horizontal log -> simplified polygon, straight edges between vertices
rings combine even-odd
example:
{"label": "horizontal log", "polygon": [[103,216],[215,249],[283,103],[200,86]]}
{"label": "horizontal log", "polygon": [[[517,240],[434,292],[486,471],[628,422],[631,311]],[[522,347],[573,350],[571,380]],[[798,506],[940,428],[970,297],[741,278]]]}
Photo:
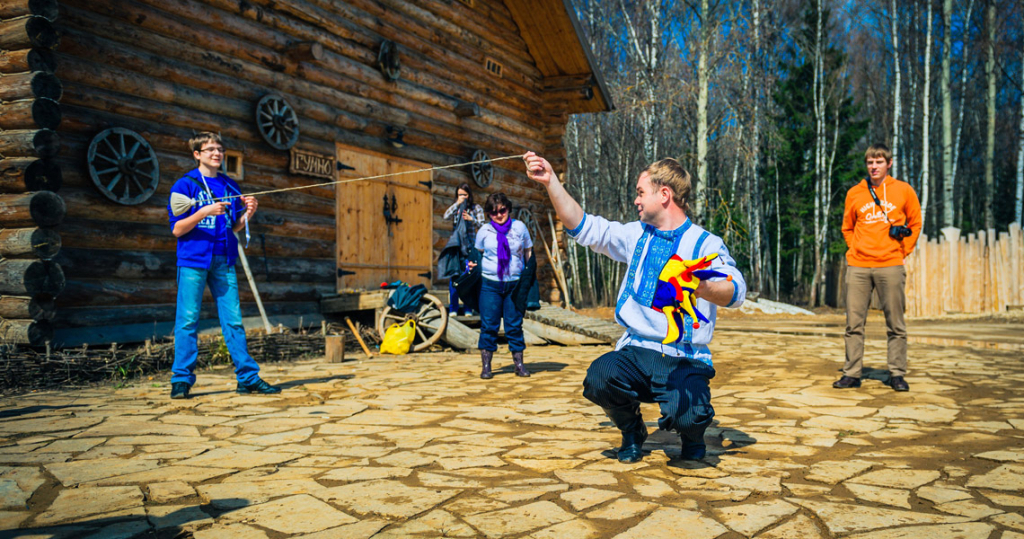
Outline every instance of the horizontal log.
{"label": "horizontal log", "polygon": [[545,77],[542,81],[542,87],[544,91],[563,89],[578,88],[597,85],[595,74],[587,73],[588,74],[557,76],[553,76]]}
{"label": "horizontal log", "polygon": [[578,100],[588,101],[594,98],[594,86],[582,86],[584,87],[561,89],[544,90],[543,97],[547,102],[559,102],[580,101]]}
{"label": "horizontal log", "polygon": [[[159,303],[175,303],[177,294],[177,286],[174,279],[146,279],[132,280],[104,277],[93,279],[72,276],[60,297],[61,308],[93,306],[116,306]],[[317,301],[321,296],[335,293],[335,283],[294,283],[261,281],[257,287],[263,303]],[[245,277],[238,276],[239,294],[242,302],[255,302],[254,296]],[[249,257],[254,272],[264,278],[262,257]],[[207,288],[204,292],[204,302],[212,302],[212,296]]]}
{"label": "horizontal log", "polygon": [[44,320],[37,321],[31,320],[0,320],[0,342],[19,344],[25,344],[33,346],[41,346],[52,340],[54,334],[52,325],[48,321]]}
{"label": "horizontal log", "polygon": [[62,118],[61,108],[58,102],[49,98],[37,98],[5,103],[0,103],[0,130],[18,130],[38,128],[56,129],[60,123]]}
{"label": "horizontal log", "polygon": [[287,47],[285,51],[288,57],[294,61],[319,61],[323,59],[324,55],[324,48],[319,42],[305,41],[293,44]]}
{"label": "horizontal log", "polygon": [[45,294],[39,294],[31,297],[25,296],[0,296],[0,319],[20,319],[43,320],[50,320],[54,317],[55,311],[55,303],[52,296]]}
{"label": "horizontal log", "polygon": [[10,158],[8,159],[0,159],[0,193],[20,193],[36,191],[58,191],[63,183],[62,168],[55,161],[47,159],[25,158]]}
{"label": "horizontal log", "polygon": [[10,19],[30,15],[34,15],[42,17],[50,21],[54,21],[57,17],[59,13],[58,3],[57,0],[2,0],[0,3],[0,19]]}
{"label": "horizontal log", "polygon": [[[133,251],[94,249],[84,249],[64,247],[55,259],[68,274],[80,278],[160,279],[174,279],[177,271],[177,260],[176,253],[172,251]],[[251,264],[255,279],[259,281],[269,279],[276,282],[314,282],[329,283],[335,281],[337,268],[335,259],[286,259],[272,258],[268,259],[265,268],[254,259]]]}
{"label": "horizontal log", "polygon": [[66,205],[60,196],[50,191],[39,191],[30,193],[16,194],[0,194],[0,228],[24,228],[37,226],[46,227],[56,226],[63,220],[66,213]]}
{"label": "horizontal log", "polygon": [[[113,307],[92,307],[60,308],[53,320],[53,325],[59,328],[88,327],[126,324],[131,323],[149,323],[174,322],[176,313],[176,303],[167,304],[121,306]],[[267,316],[287,314],[301,314],[318,312],[318,302],[299,302],[264,304]],[[215,302],[207,301],[201,306],[200,319],[217,318],[218,312]],[[242,317],[259,316],[258,306],[254,303],[241,303]]]}
{"label": "horizontal log", "polygon": [[11,259],[0,259],[0,295],[33,296],[39,294],[47,294],[51,296],[56,296],[64,289],[65,279],[61,266],[57,263],[50,261]]}
{"label": "horizontal log", "polygon": [[33,156],[46,157],[54,157],[60,150],[60,138],[54,130],[48,129],[34,129],[32,130],[17,130],[0,132],[0,158]]}
{"label": "horizontal log", "polygon": [[34,98],[46,98],[57,100],[61,98],[63,90],[61,82],[53,73],[41,72],[27,72],[25,73],[7,75],[0,79],[0,101],[11,101]]}
{"label": "horizontal log", "polygon": [[29,71],[54,72],[56,68],[56,60],[52,51],[48,49],[34,49],[8,50],[0,50],[0,74],[8,74],[25,72]]}
{"label": "horizontal log", "polygon": [[52,229],[31,228],[15,229],[0,229],[0,257],[7,258],[15,258],[34,257],[42,259],[51,259],[61,250],[61,237],[59,233]]}
{"label": "horizontal log", "polygon": [[35,47],[35,48],[52,49],[60,43],[60,37],[50,21],[43,17],[37,16],[26,16],[13,19],[0,21],[0,49],[14,50]]}

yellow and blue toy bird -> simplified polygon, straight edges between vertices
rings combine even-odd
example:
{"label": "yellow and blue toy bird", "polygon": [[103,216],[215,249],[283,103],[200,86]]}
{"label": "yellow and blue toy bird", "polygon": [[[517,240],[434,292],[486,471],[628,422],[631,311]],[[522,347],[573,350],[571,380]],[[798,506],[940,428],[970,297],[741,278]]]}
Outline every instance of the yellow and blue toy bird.
{"label": "yellow and blue toy bird", "polygon": [[676,254],[671,257],[660,273],[651,308],[660,311],[666,316],[668,331],[663,343],[668,344],[679,342],[685,333],[679,330],[684,325],[683,314],[689,315],[693,321],[692,327],[696,329],[700,327],[700,322],[711,323],[695,306],[696,300],[694,293],[701,280],[717,277],[722,277],[731,282],[732,276],[710,269],[711,261],[718,257],[717,252],[695,260],[684,260]]}

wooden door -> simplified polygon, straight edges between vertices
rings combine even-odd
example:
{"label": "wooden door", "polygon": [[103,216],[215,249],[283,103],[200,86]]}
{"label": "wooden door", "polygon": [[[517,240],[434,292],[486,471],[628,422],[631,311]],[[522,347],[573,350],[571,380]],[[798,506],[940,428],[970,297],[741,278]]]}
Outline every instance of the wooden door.
{"label": "wooden door", "polygon": [[[377,289],[381,282],[405,281],[411,285],[421,283],[429,285],[432,265],[432,198],[430,188],[431,175],[430,171],[341,184],[336,189],[337,264],[338,268],[337,291]],[[340,164],[349,167],[339,171],[339,179],[384,175],[430,168],[425,164],[401,159],[339,144],[337,157]],[[392,216],[402,221],[388,224],[384,215],[384,197],[396,206],[391,211]]]}

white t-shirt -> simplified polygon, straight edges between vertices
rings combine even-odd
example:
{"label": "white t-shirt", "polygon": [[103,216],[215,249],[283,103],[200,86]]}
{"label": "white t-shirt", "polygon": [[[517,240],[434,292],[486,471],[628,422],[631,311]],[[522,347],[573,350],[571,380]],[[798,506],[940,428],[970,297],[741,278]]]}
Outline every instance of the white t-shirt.
{"label": "white t-shirt", "polygon": [[[533,247],[532,239],[524,223],[518,220],[513,221],[507,237],[511,253],[511,259],[509,265],[509,274],[504,281],[512,281],[518,279],[524,267],[525,261],[525,251]],[[483,277],[489,280],[496,281],[500,280],[497,274],[498,262],[497,250],[498,246],[498,234],[490,222],[480,228],[476,236],[475,248],[483,252],[481,267]]]}

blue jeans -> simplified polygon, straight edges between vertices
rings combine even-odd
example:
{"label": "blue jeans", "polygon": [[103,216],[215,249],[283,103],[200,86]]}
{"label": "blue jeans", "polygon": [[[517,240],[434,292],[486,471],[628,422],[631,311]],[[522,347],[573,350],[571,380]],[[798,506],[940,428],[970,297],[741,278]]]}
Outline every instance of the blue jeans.
{"label": "blue jeans", "polygon": [[523,316],[515,307],[512,296],[518,281],[500,282],[482,278],[481,288],[479,298],[479,306],[481,326],[478,348],[482,350],[497,351],[497,335],[503,318],[506,338],[511,352],[520,352],[526,349],[522,326]]}
{"label": "blue jeans", "polygon": [[236,273],[234,266],[227,265],[225,256],[213,256],[209,269],[178,267],[177,278],[178,293],[174,334],[175,340],[175,358],[172,368],[172,383],[183,382],[193,385],[197,377],[193,373],[197,360],[197,325],[199,320],[204,289],[208,283],[217,305],[223,336],[230,355],[235,365],[235,374],[239,383],[250,384],[258,380],[259,365],[248,353],[245,333],[242,322]]}

